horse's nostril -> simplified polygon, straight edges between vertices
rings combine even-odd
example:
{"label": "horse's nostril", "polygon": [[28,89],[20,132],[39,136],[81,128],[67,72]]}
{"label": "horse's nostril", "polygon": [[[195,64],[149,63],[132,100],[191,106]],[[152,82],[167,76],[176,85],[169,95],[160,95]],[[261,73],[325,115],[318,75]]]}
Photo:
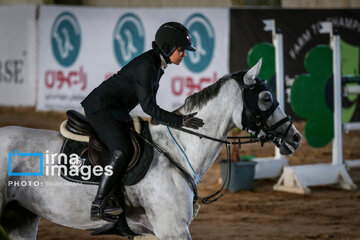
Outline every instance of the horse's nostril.
{"label": "horse's nostril", "polygon": [[294,142],[299,142],[301,139],[301,137],[299,133],[296,133],[293,137]]}

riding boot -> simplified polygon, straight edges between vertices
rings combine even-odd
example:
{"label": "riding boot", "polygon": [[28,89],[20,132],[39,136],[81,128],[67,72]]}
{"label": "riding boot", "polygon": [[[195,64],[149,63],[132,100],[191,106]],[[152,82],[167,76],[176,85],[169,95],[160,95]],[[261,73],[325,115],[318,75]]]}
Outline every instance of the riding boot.
{"label": "riding boot", "polygon": [[109,194],[123,169],[126,165],[127,160],[123,152],[119,150],[115,150],[108,164],[113,167],[113,174],[109,175],[103,174],[101,178],[98,190],[95,199],[92,203],[91,208],[91,214],[90,218],[94,221],[99,220],[103,218],[103,214],[112,216],[116,216],[120,215],[123,211],[120,205],[113,207],[106,206],[106,204],[104,201],[105,197]]}

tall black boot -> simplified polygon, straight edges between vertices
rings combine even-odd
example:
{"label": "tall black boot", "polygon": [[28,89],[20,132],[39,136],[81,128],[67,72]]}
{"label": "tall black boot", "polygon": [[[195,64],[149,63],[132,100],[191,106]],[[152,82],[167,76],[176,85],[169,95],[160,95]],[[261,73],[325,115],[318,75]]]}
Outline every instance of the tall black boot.
{"label": "tall black boot", "polygon": [[123,169],[126,165],[127,160],[123,152],[119,150],[115,150],[108,164],[113,167],[113,175],[109,176],[103,174],[101,178],[98,190],[94,201],[92,201],[90,218],[94,221],[99,220],[103,218],[103,214],[107,215],[114,216],[120,215],[123,211],[120,205],[113,207],[106,206],[103,200],[110,192],[114,186],[114,184],[118,178]]}

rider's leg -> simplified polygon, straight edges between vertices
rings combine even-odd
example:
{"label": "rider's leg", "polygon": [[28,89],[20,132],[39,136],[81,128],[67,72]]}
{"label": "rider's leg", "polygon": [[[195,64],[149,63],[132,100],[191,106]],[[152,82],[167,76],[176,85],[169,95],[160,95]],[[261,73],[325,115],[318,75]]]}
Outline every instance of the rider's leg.
{"label": "rider's leg", "polygon": [[126,128],[126,124],[118,121],[108,112],[99,112],[92,115],[87,115],[89,121],[101,140],[104,142],[108,149],[112,154],[106,165],[113,166],[113,174],[109,176],[104,174],[102,175],[97,194],[91,208],[91,220],[97,220],[101,218],[102,212],[111,215],[118,215],[122,213],[121,207],[102,207],[104,198],[107,196],[114,186],[114,184],[125,170],[131,155],[131,149],[129,133]]}
{"label": "rider's leg", "polygon": [[[98,190],[94,202],[93,200],[91,211],[91,219],[96,220],[101,218],[101,214],[100,209],[102,205],[104,198],[107,196],[114,186],[114,183],[119,179],[117,178],[121,175],[121,171],[126,167],[127,163],[127,159],[123,153],[123,152],[119,150],[114,150],[112,156],[107,165],[113,167],[113,175],[102,175]],[[120,215],[123,211],[120,206],[114,207],[108,207],[104,206],[103,212],[110,215]]]}

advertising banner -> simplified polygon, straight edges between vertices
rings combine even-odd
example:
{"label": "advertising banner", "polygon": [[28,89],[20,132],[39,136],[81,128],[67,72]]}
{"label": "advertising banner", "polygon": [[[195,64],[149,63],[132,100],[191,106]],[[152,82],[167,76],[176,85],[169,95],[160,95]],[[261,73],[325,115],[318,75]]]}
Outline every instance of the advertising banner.
{"label": "advertising banner", "polygon": [[[66,110],[71,108],[81,110],[80,102],[85,98],[88,93],[134,58],[144,52],[151,49],[151,45],[158,27],[167,21],[176,21],[182,23],[190,30],[194,44],[197,49],[195,53],[187,52],[187,56],[179,66],[169,65],[161,79],[157,99],[159,106],[170,111],[182,105],[186,97],[213,83],[223,75],[229,72],[228,62],[229,30],[229,9],[223,9],[167,8],[163,9],[85,8],[44,6],[40,8],[39,27],[39,85],[37,110]],[[135,111],[136,115],[141,113],[139,106]]]}
{"label": "advertising banner", "polygon": [[[359,75],[360,67],[360,9],[315,10],[279,9],[231,9],[230,14],[231,35],[230,46],[230,71],[236,71],[243,69],[247,69],[254,58],[264,57],[263,67],[265,78],[270,81],[270,85],[275,86],[275,58],[271,32],[265,32],[263,20],[268,19],[275,19],[276,28],[282,32],[284,48],[284,74],[286,82],[291,82],[299,76],[305,74],[318,77],[310,85],[303,88],[298,84],[296,89],[290,90],[290,86],[286,86],[286,111],[295,118],[300,119],[308,118],[307,115],[313,115],[321,109],[332,112],[333,107],[332,92],[332,86],[331,53],[326,55],[314,54],[315,58],[309,58],[305,60],[310,50],[319,45],[329,46],[329,34],[320,34],[320,21],[331,21],[341,37],[341,49],[342,75]],[[356,95],[343,96],[343,122],[360,120],[360,98]],[[304,109],[303,114],[295,113],[289,104],[290,100],[290,92],[299,95],[303,95],[303,99],[298,99]],[[324,73],[324,68],[330,60],[330,68]],[[318,106],[317,110],[311,112],[312,106]],[[310,89],[317,89],[312,96]],[[305,100],[307,100],[309,106],[305,105]],[[333,119],[330,112],[328,118]],[[317,100],[314,98],[322,98]]]}
{"label": "advertising banner", "polygon": [[25,6],[4,6],[0,7],[0,33],[1,31],[0,43],[0,105],[11,106],[35,106],[36,80],[36,21],[35,17],[36,11],[36,6],[27,5]]}

